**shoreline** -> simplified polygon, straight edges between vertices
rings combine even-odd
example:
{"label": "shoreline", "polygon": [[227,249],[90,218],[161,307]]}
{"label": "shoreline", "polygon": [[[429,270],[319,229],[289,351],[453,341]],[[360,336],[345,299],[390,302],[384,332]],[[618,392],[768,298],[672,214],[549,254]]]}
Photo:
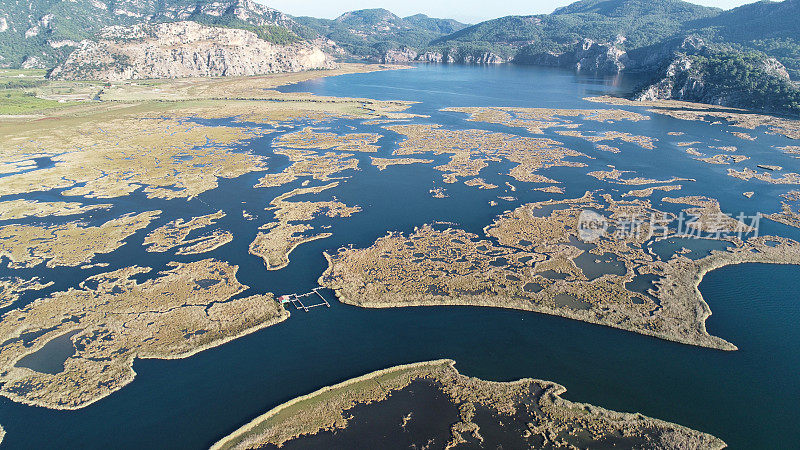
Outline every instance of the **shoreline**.
{"label": "shoreline", "polygon": [[[137,375],[133,367],[136,360],[162,360],[167,361],[185,359],[196,355],[204,351],[219,347],[232,341],[241,338],[285,321],[291,316],[291,312],[280,306],[284,312],[278,317],[272,319],[244,330],[237,334],[226,337],[213,343],[205,344],[190,351],[179,354],[162,356],[157,356],[137,355],[131,358],[127,365],[132,375],[129,379],[117,386],[113,389],[89,401],[76,406],[54,406],[45,402],[31,401],[23,397],[20,397],[0,389],[0,395],[16,403],[57,411],[76,411],[90,406],[104,399],[121,390],[134,381]],[[81,331],[77,328],[71,331]],[[0,436],[0,442],[2,442],[2,436]]]}
{"label": "shoreline", "polygon": [[[353,417],[343,414],[351,408],[383,401],[396,392],[404,389],[415,381],[425,379],[439,386],[445,396],[454,404],[474,409],[476,404],[495,409],[500,415],[514,414],[519,407],[515,400],[509,403],[508,399],[538,390],[538,394],[522,401],[534,399],[533,407],[544,413],[537,428],[548,433],[559,427],[552,420],[568,422],[577,418],[600,429],[631,432],[655,428],[668,433],[682,433],[685,440],[716,449],[728,446],[722,440],[711,435],[677,424],[635,413],[619,412],[586,403],[573,402],[560,397],[568,388],[554,382],[531,378],[500,382],[483,380],[462,374],[456,369],[456,361],[449,359],[436,360],[400,365],[374,371],[364,375],[324,387],[276,406],[245,424],[213,444],[209,450],[224,450],[271,444],[280,447],[286,442],[332,430],[345,430]],[[317,399],[323,408],[332,408],[344,418],[343,422],[337,419],[331,424],[314,423]],[[462,414],[462,422],[452,426],[467,425],[478,426]],[[366,385],[359,390],[357,385],[373,381],[379,389],[371,389]],[[383,376],[390,379],[378,382]],[[297,418],[305,413],[311,416]],[[295,426],[291,431],[284,431]]]}
{"label": "shoreline", "polygon": [[277,415],[283,411],[302,402],[311,400],[321,395],[335,390],[344,388],[365,381],[370,381],[381,376],[405,370],[410,370],[422,368],[428,366],[435,366],[445,364],[454,366],[456,361],[448,359],[441,359],[432,361],[422,362],[400,365],[374,371],[364,375],[321,388],[308,394],[292,399],[277,406],[271,409],[265,413],[255,418],[232,433],[217,442],[210,447],[210,450],[220,450],[231,448],[231,442],[244,436],[250,432],[263,422]]}
{"label": "shoreline", "polygon": [[[429,294],[421,294],[391,293],[384,296],[387,301],[363,300],[359,301],[348,298],[338,286],[327,286],[334,291],[338,301],[355,307],[380,309],[410,307],[430,307],[453,306],[486,307],[526,311],[549,315],[604,326],[677,343],[724,351],[738,351],[738,347],[724,338],[712,335],[707,331],[706,322],[713,312],[698,288],[707,273],[726,266],[751,263],[760,264],[800,265],[800,255],[796,243],[792,244],[784,238],[778,238],[782,246],[771,247],[763,244],[759,245],[760,253],[754,253],[746,249],[731,253],[716,251],[695,262],[688,260],[690,265],[676,268],[661,278],[656,292],[661,294],[662,308],[669,306],[678,307],[690,300],[694,300],[697,307],[697,334],[690,335],[672,334],[644,329],[617,323],[613,323],[571,310],[544,306],[513,298],[487,295],[475,295],[455,297],[439,297]],[[324,253],[328,266],[318,280],[322,286],[325,278],[333,269],[333,261],[331,255]],[[691,279],[685,279],[684,271],[695,264],[695,270]],[[774,239],[774,237],[767,237],[758,242],[764,242]],[[681,282],[674,279],[683,277],[685,281]]]}
{"label": "shoreline", "polygon": [[[325,70],[315,70],[232,77],[209,77],[171,78],[109,82],[101,80],[55,81],[43,78],[44,84],[30,91],[40,100],[59,102],[58,107],[42,107],[23,114],[0,114],[0,125],[6,126],[18,123],[31,123],[48,119],[79,117],[122,107],[145,107],[139,114],[164,109],[164,105],[197,102],[254,101],[343,104],[358,103],[367,111],[378,114],[388,111],[393,112],[404,109],[413,102],[387,101],[339,97],[317,96],[311,93],[280,93],[276,88],[327,77],[392,70],[408,70],[414,67],[405,65],[350,63],[341,63],[337,68]],[[84,93],[78,97],[53,91],[52,83],[69,86]]]}
{"label": "shoreline", "polygon": [[[258,77],[242,77],[234,79],[202,79],[162,80],[164,84],[152,92],[160,92],[162,98],[153,101],[146,98],[138,99],[103,99],[99,101],[85,102],[76,101],[67,108],[44,111],[34,119],[0,120],[0,134],[13,136],[21,130],[30,129],[46,136],[52,125],[42,129],[38,121],[46,119],[60,129],[66,126],[76,130],[75,123],[96,126],[98,121],[102,124],[117,119],[108,117],[107,112],[116,109],[123,109],[124,118],[140,119],[152,116],[172,115],[193,116],[193,105],[204,103],[218,109],[219,102],[208,101],[204,88],[219,89],[232,82],[245,84],[244,88],[264,93],[264,97],[253,96],[255,103],[249,103],[233,100],[224,100],[222,104],[231,105],[233,109],[219,111],[228,116],[237,116],[253,104],[258,104],[256,114],[263,114],[267,117],[266,121],[282,121],[285,114],[293,117],[311,115],[349,117],[357,116],[370,117],[391,116],[406,109],[412,102],[400,102],[327,97],[316,97],[310,94],[284,94],[268,91],[269,86],[275,87],[318,78],[354,73],[365,73],[383,70],[398,70],[408,68],[404,66],[349,64],[336,70],[280,74]],[[182,353],[166,355],[144,353],[132,355],[129,361],[121,361],[120,367],[130,371],[117,379],[117,385],[99,390],[105,392],[78,404],[58,404],[47,399],[32,398],[28,395],[1,390],[0,394],[17,403],[54,410],[79,410],[103,399],[133,382],[137,374],[132,368],[136,359],[184,359],[209,349],[219,347],[229,342],[286,320],[291,314],[281,306],[280,315],[242,330],[233,330],[233,334],[221,337],[216,341],[205,343]],[[191,89],[196,89],[200,93],[183,91],[181,86],[187,86]],[[317,106],[318,102],[337,104],[333,107]],[[117,190],[113,190],[111,197],[125,197]],[[295,243],[285,257],[288,266],[288,255],[299,243]],[[54,171],[60,167],[64,170],[71,167],[56,165]],[[271,102],[271,97],[280,97],[280,101]],[[313,239],[319,239],[328,236],[320,235]],[[235,135],[229,139],[241,139]],[[85,180],[76,178],[76,183]],[[162,106],[171,103],[176,106]],[[17,361],[11,361],[12,368]],[[179,98],[169,98],[175,94]],[[227,178],[224,173],[219,178]],[[277,116],[274,120],[270,115]]]}

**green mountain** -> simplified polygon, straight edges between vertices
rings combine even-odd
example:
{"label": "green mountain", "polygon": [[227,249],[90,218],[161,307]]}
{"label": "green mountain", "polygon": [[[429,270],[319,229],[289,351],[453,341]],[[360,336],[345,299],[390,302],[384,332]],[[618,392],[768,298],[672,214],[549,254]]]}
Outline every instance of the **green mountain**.
{"label": "green mountain", "polygon": [[444,57],[439,60],[454,61],[481,60],[501,60],[524,64],[558,66],[601,73],[640,72],[651,79],[638,93],[638,98],[657,99],[676,99],[743,107],[783,113],[800,113],[800,90],[793,80],[800,77],[800,0],[786,0],[782,2],[760,2],[725,11],[676,0],[582,0],[557,10],[550,15],[510,16],[484,22],[432,41],[427,51],[445,55],[460,55],[456,58]]}
{"label": "green mountain", "polygon": [[280,12],[249,0],[220,0],[214,1],[192,0],[0,0],[0,66],[13,67],[50,68],[76,48],[81,40],[93,38],[100,29],[109,26],[128,26],[140,23],[156,23],[188,20],[222,27],[247,29],[255,32],[264,39],[278,43],[287,43],[300,40],[314,34]]}
{"label": "green mountain", "polygon": [[659,0],[655,1],[639,0],[582,0],[553,11],[553,15],[588,13],[596,14],[608,17],[613,17],[626,19],[648,17],[653,16],[669,18],[671,20],[687,21],[699,18],[713,16],[722,11],[721,9],[706,7],[678,0]]}
{"label": "green mountain", "polygon": [[507,59],[513,59],[521,49],[526,54],[548,51],[561,51],[585,38],[601,42],[615,42],[618,36],[625,36],[623,48],[630,49],[652,45],[680,32],[686,23],[718,15],[722,11],[677,0],[583,0],[557,10],[551,15],[511,16],[480,23],[433,42],[432,46],[444,48],[466,45],[488,49]]}
{"label": "green mountain", "polygon": [[440,35],[447,35],[458,31],[468,26],[467,25],[452,19],[441,19],[428,17],[427,15],[421,14],[418,14],[402,19],[407,23]]}
{"label": "green mountain", "polygon": [[419,49],[426,47],[432,40],[464,28],[466,25],[451,19],[436,19],[420,14],[404,18],[399,17],[385,9],[368,9],[348,12],[333,20],[307,17],[296,17],[296,21],[317,33],[335,42],[351,55],[378,60],[388,51],[402,48]]}
{"label": "green mountain", "polygon": [[633,96],[640,100],[676,99],[694,102],[741,107],[776,113],[800,114],[800,90],[796,84],[791,81],[788,73],[779,62],[758,52],[735,50],[722,47],[709,46],[676,53],[675,57],[659,70],[655,72],[655,78]]}
{"label": "green mountain", "polygon": [[786,0],[782,2],[763,1],[742,6],[722,13],[714,17],[690,23],[687,28],[710,41],[737,45],[744,49],[757,50],[777,59],[785,66],[793,78],[800,78],[800,0]]}
{"label": "green mountain", "polygon": [[761,1],[736,8],[707,19],[690,24],[691,28],[709,29],[715,31],[719,37],[727,41],[736,42],[745,42],[770,38],[785,38],[800,39],[800,0],[786,0],[781,2]]}
{"label": "green mountain", "polygon": [[483,22],[432,41],[430,47],[440,51],[449,50],[492,52],[507,60],[519,62],[542,61],[541,54],[567,52],[584,39],[605,43],[614,43],[619,48],[628,52],[642,48],[653,50],[670,40],[694,36],[701,37],[708,43],[746,51],[758,51],[781,62],[795,79],[800,77],[800,0],[786,0],[782,2],[762,1],[726,11],[677,0],[583,0],[558,9],[549,15],[511,16]]}

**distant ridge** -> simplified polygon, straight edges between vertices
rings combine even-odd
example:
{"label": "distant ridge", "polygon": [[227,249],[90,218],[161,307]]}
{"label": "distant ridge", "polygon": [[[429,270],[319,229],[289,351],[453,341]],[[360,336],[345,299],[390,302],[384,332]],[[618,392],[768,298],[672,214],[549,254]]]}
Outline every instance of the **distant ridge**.
{"label": "distant ridge", "polygon": [[552,14],[556,15],[586,13],[591,13],[611,17],[642,17],[650,15],[668,15],[673,18],[688,20],[716,15],[720,13],[722,9],[703,6],[679,0],[582,0],[557,9]]}
{"label": "distant ridge", "polygon": [[[333,41],[352,57],[363,58],[384,62],[389,51],[395,54],[410,52],[415,56],[417,51],[426,47],[433,40],[462,29],[467,25],[451,19],[439,19],[420,14],[402,18],[385,9],[378,8],[353,11],[345,13],[333,20],[307,17],[295,17],[296,21],[324,37]],[[411,57],[404,60],[415,59]]]}

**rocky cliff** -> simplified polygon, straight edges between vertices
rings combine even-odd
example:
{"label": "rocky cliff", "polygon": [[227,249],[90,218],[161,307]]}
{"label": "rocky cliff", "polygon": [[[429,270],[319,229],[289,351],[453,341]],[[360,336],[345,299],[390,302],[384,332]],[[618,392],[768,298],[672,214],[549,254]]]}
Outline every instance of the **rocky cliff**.
{"label": "rocky cliff", "polygon": [[416,59],[422,62],[432,62],[441,63],[439,62],[466,64],[501,64],[507,62],[504,58],[490,51],[465,51],[458,49],[450,49],[442,52],[436,51],[425,52]]}
{"label": "rocky cliff", "polygon": [[51,77],[59,79],[99,79],[112,81],[130,79],[231,76],[238,76],[332,68],[334,63],[318,46],[305,42],[283,45],[272,43],[259,38],[257,34],[246,30],[202,25],[195,22],[174,22],[157,24],[141,24],[128,27],[109,27],[101,32],[97,41],[83,41],[78,49],[71,53],[65,62],[52,70]]}
{"label": "rocky cliff", "polygon": [[283,13],[250,0],[6,0],[0,2],[0,67],[26,67],[51,68],[61,62],[86,39],[96,39],[97,32],[109,26],[125,26],[182,21],[194,21],[209,25],[214,24],[258,32],[264,38],[279,43],[313,38],[313,34]]}
{"label": "rocky cliff", "polygon": [[384,55],[381,62],[388,64],[405,63],[412,62],[416,60],[418,56],[417,52],[412,49],[404,46],[397,49],[388,50]]}
{"label": "rocky cliff", "polygon": [[695,42],[691,51],[677,51],[662,69],[655,71],[654,79],[634,95],[634,99],[646,101],[657,100],[677,100],[746,108],[785,113],[790,112],[795,113],[799,112],[800,89],[792,82],[784,66],[777,60],[758,53],[747,53],[699,45]]}
{"label": "rocky cliff", "polygon": [[416,62],[429,63],[466,64],[501,64],[507,61],[495,53],[487,51],[464,51],[459,49],[431,50],[418,54],[414,49],[407,47],[401,47],[399,48],[386,51],[380,61],[387,64]]}
{"label": "rocky cliff", "polygon": [[597,73],[604,75],[614,75],[624,71],[630,62],[628,55],[621,47],[625,38],[619,35],[614,43],[602,43],[586,38],[580,40],[570,48],[562,52],[550,51],[528,54],[520,54],[515,58],[514,62],[526,64],[571,68],[579,72]]}
{"label": "rocky cliff", "polygon": [[693,60],[686,55],[681,55],[672,60],[664,71],[662,78],[645,87],[634,96],[635,100],[642,101],[670,99],[692,101],[699,101],[704,98],[705,103],[720,104],[725,103],[725,99],[718,96],[712,96],[707,92],[706,85],[701,74],[693,69]]}

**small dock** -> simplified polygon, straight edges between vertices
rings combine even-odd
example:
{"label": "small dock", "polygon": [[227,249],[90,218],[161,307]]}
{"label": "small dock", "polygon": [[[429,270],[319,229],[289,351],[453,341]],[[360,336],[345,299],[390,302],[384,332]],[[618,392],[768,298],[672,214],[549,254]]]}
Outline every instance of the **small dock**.
{"label": "small dock", "polygon": [[320,288],[318,287],[305,294],[295,294],[283,295],[277,298],[281,304],[291,304],[298,310],[302,310],[308,313],[311,308],[322,306],[330,308],[330,304],[320,292],[318,292]]}

